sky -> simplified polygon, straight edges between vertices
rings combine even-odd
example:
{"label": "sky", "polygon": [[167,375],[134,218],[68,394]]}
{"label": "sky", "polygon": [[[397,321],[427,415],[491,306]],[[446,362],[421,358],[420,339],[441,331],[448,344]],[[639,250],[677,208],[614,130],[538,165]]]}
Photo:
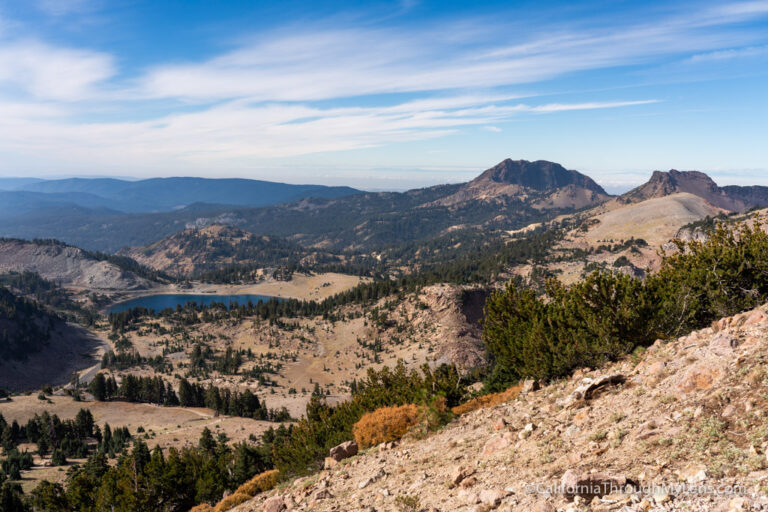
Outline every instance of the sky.
{"label": "sky", "polygon": [[397,190],[441,183],[466,181],[505,158],[554,161],[589,175],[613,192],[644,182],[655,169],[703,170],[721,184],[768,184],[768,1],[709,2],[631,1],[399,1],[91,0],[0,0],[0,177],[115,176],[141,178],[157,176],[243,177],[293,183],[343,184],[370,190]]}

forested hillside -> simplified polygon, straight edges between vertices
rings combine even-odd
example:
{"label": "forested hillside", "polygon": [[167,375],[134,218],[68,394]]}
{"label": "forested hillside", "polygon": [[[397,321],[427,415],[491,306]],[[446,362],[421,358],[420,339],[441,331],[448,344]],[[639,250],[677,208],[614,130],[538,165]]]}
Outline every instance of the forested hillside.
{"label": "forested hillside", "polygon": [[55,323],[61,320],[40,309],[37,305],[30,301],[16,296],[5,288],[0,286],[0,359],[22,360],[29,355],[43,349],[51,337],[51,332]]}

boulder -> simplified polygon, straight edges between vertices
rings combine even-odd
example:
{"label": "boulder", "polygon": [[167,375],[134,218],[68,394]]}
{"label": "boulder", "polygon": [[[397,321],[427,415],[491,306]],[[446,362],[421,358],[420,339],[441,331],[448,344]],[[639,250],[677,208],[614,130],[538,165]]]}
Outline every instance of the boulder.
{"label": "boulder", "polygon": [[738,338],[724,333],[719,333],[714,336],[710,342],[709,347],[710,351],[721,356],[727,356],[733,354],[736,348],[739,346],[740,342]]}
{"label": "boulder", "polygon": [[265,501],[264,506],[264,512],[282,512],[286,510],[286,505],[284,499],[280,496],[275,496]]}
{"label": "boulder", "polygon": [[690,484],[696,484],[705,481],[708,477],[706,470],[706,466],[702,464],[691,464],[678,472],[678,475],[681,481],[684,481]]}
{"label": "boulder", "polygon": [[606,495],[625,491],[636,487],[635,483],[623,476],[613,476],[602,473],[590,473],[580,472],[570,469],[565,472],[561,480],[561,485],[563,492],[568,499],[573,499],[578,496],[589,502],[596,497],[600,498]]}
{"label": "boulder", "polygon": [[681,392],[688,393],[693,391],[710,389],[726,375],[726,368],[723,360],[705,360],[693,365],[688,369],[678,383],[678,387]]}
{"label": "boulder", "polygon": [[567,398],[564,405],[567,407],[592,398],[597,392],[611,385],[615,385],[623,383],[626,379],[624,375],[617,373],[600,376],[595,379],[587,378],[583,379],[583,383],[574,390]]}
{"label": "boulder", "polygon": [[556,508],[549,502],[544,500],[540,500],[533,505],[532,512],[556,512]]}
{"label": "boulder", "polygon": [[507,448],[511,445],[510,433],[507,433],[502,436],[495,436],[488,440],[483,447],[481,455],[484,457],[490,457],[495,455]]}
{"label": "boulder", "polygon": [[336,446],[330,449],[330,458],[331,458],[338,462],[344,459],[354,456],[358,454],[358,444],[354,441],[348,441]]}
{"label": "boulder", "polygon": [[522,389],[521,390],[521,394],[525,395],[540,389],[540,381],[533,379],[526,379],[523,383]]}
{"label": "boulder", "polygon": [[454,486],[459,485],[462,481],[471,476],[476,472],[473,468],[464,466],[458,466],[453,470],[451,477],[451,482]]}
{"label": "boulder", "polygon": [[487,489],[480,492],[479,497],[481,503],[495,508],[499,506],[504,498],[508,495],[504,490],[498,489]]}
{"label": "boulder", "polygon": [[756,325],[768,322],[768,315],[762,311],[757,310],[759,311],[755,311],[749,315],[744,324],[745,326]]}

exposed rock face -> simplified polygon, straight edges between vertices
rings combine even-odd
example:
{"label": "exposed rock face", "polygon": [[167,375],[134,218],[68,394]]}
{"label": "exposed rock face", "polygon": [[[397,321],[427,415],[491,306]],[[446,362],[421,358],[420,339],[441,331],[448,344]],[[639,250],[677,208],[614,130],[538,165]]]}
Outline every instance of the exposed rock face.
{"label": "exposed rock face", "polygon": [[27,271],[37,273],[45,279],[72,286],[100,289],[114,289],[118,290],[143,289],[151,287],[153,283],[106,261],[100,261],[78,248],[61,244],[41,244],[20,240],[0,240],[0,272],[22,272]]}
{"label": "exposed rock face", "polygon": [[600,194],[607,195],[604,189],[587,176],[573,170],[566,170],[562,165],[547,161],[539,161],[531,162],[524,160],[515,160],[507,159],[484,172],[477,178],[469,183],[491,182],[516,185],[540,191],[547,191],[572,185],[590,190]]}
{"label": "exposed rock face", "polygon": [[489,199],[502,196],[517,196],[532,200],[533,204],[542,209],[559,208],[579,208],[603,202],[609,197],[603,188],[587,176],[576,171],[566,169],[559,164],[546,161],[534,161],[506,159],[495,166],[485,171],[478,177],[464,185],[454,194],[438,201],[439,204],[451,205],[474,199]]}
{"label": "exposed rock face", "polygon": [[768,187],[755,186],[751,187],[730,186],[720,187],[706,174],[698,171],[678,171],[673,169],[667,172],[655,171],[647,183],[624,194],[621,198],[627,202],[639,202],[653,198],[657,198],[679,193],[691,193],[704,199],[716,207],[731,211],[742,211],[757,206],[768,206]]}
{"label": "exposed rock face", "polygon": [[467,371],[486,365],[487,356],[484,344],[481,338],[481,330],[479,322],[482,318],[484,301],[490,291],[484,289],[466,290],[451,285],[434,285],[423,289],[420,299],[429,307],[429,319],[438,327],[433,336],[441,343],[440,355],[435,362],[438,366],[442,364],[456,364],[461,371]]}

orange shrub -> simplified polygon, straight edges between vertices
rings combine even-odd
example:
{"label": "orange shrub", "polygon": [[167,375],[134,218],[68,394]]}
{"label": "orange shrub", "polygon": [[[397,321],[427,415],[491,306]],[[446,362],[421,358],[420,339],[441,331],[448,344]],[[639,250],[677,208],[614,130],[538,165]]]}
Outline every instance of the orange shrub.
{"label": "orange shrub", "polygon": [[510,401],[514,399],[520,394],[521,386],[513,386],[502,392],[489,394],[477,397],[465,403],[452,408],[452,412],[457,415],[461,415],[479,409],[496,405]]}
{"label": "orange shrub", "polygon": [[214,509],[208,504],[201,504],[192,508],[189,512],[213,512]]}
{"label": "orange shrub", "polygon": [[252,497],[262,492],[265,492],[274,488],[278,481],[279,470],[274,469],[259,474],[243,484],[236,490],[234,494],[244,494]]}
{"label": "orange shrub", "polygon": [[364,414],[361,418],[353,427],[353,434],[358,445],[363,449],[382,443],[398,440],[406,434],[408,430],[419,423],[423,417],[422,409],[413,404],[400,406],[386,407]]}
{"label": "orange shrub", "polygon": [[238,493],[234,493],[221,501],[217,505],[214,510],[216,512],[225,512],[233,508],[238,505],[250,500],[252,497],[245,494]]}

